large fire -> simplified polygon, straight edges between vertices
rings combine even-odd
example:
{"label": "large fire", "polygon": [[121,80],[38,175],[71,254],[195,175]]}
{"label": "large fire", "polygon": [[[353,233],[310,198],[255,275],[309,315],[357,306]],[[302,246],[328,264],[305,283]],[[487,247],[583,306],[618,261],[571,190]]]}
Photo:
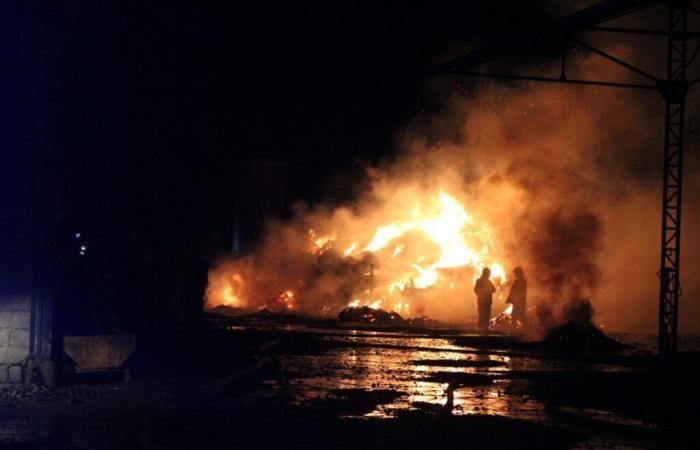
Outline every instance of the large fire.
{"label": "large fire", "polygon": [[[597,304],[597,313],[610,327],[653,326],[653,300],[656,279],[657,249],[639,243],[652,241],[658,233],[654,214],[658,193],[658,177],[653,176],[660,144],[654,132],[632,133],[628,130],[653,129],[658,108],[633,92],[559,86],[521,86],[485,84],[451,98],[444,110],[414,122],[396,135],[396,156],[367,168],[365,177],[357,180],[353,204],[307,206],[293,205],[293,217],[283,222],[269,221],[256,250],[245,255],[231,255],[216,261],[209,274],[206,306],[228,305],[249,313],[264,308],[304,315],[335,317],[349,305],[379,307],[411,318],[425,316],[442,321],[467,323],[476,317],[474,281],[483,267],[490,266],[497,289],[491,314],[495,315],[505,307],[506,277],[516,265],[524,268],[527,279],[529,324],[540,323],[544,328],[570,320],[573,312],[591,310],[590,303]],[[582,74],[613,75],[604,59],[579,55]],[[623,45],[612,48],[614,54],[626,53]]]}
{"label": "large fire", "polygon": [[[330,294],[342,297],[318,304],[313,310],[302,308],[302,312],[318,315],[334,315],[345,306],[366,306],[393,311],[405,315],[425,315],[422,298],[429,292],[431,298],[454,297],[456,290],[468,296],[475,279],[484,267],[490,267],[496,286],[506,282],[504,267],[498,256],[498,244],[489,224],[472,214],[451,194],[441,189],[428,194],[414,197],[413,203],[393,210],[393,217],[385,217],[377,225],[354,220],[352,226],[333,227],[333,220],[329,220],[326,228],[317,226],[306,229],[302,251],[311,258],[302,260],[316,267],[310,272],[304,272],[287,285],[279,285],[279,280],[272,280],[269,289],[260,290],[260,280],[255,281],[256,289],[247,289],[247,276],[256,278],[261,275],[250,270],[250,262],[243,258],[225,270],[213,271],[209,281],[208,306],[213,307],[222,304],[246,310],[266,308],[279,311],[293,311],[299,309],[297,302],[308,295],[319,295],[311,287],[321,276],[318,271],[349,272],[348,281]],[[325,260],[334,260],[328,269],[320,269]],[[280,248],[280,260],[285,260],[285,253],[293,250]]]}

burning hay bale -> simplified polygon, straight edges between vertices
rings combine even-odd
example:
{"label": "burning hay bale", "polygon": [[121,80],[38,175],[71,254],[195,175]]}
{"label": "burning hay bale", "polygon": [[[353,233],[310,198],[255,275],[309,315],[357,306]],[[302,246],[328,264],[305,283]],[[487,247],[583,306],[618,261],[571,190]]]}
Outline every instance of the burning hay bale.
{"label": "burning hay bale", "polygon": [[[209,274],[205,308],[210,311],[224,305],[249,312],[266,308],[272,311],[286,311],[308,317],[325,318],[336,317],[344,308],[366,306],[397,312],[390,323],[398,322],[398,315],[420,317],[461,318],[465,312],[464,303],[470,295],[474,275],[488,265],[499,283],[506,283],[505,258],[489,222],[476,211],[469,209],[463,194],[456,186],[429,186],[397,180],[387,184],[379,183],[365,200],[350,206],[319,207],[308,211],[299,211],[300,215],[289,222],[271,222],[259,247],[251,254],[234,256],[218,261]],[[367,314],[371,320],[377,314]]]}
{"label": "burning hay bale", "polygon": [[380,325],[404,325],[409,323],[396,312],[388,312],[379,308],[372,308],[367,306],[352,307],[347,307],[340,312],[338,318],[341,323],[360,323]]}

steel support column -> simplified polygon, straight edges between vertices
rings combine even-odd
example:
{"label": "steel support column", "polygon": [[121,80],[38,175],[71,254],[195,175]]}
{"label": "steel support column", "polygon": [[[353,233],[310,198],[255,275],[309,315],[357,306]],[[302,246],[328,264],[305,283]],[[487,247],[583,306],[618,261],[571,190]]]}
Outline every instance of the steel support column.
{"label": "steel support column", "polygon": [[658,82],[659,90],[666,101],[664,150],[662,219],[661,259],[659,273],[660,283],[660,301],[658,342],[660,355],[667,359],[675,352],[677,345],[677,331],[680,288],[680,257],[682,175],[685,95],[688,88],[686,80],[687,56],[687,24],[688,6],[687,1],[668,1],[667,5],[669,10],[667,52],[667,79]]}

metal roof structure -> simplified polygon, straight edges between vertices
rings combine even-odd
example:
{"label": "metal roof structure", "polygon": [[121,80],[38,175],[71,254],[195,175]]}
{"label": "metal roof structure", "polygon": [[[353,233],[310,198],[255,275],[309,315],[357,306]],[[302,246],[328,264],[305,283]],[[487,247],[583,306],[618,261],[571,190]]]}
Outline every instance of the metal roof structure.
{"label": "metal roof structure", "polygon": [[[505,37],[474,51],[430,67],[421,74],[421,79],[450,75],[544,82],[602,86],[608,87],[656,90],[666,100],[663,172],[662,227],[659,279],[659,312],[658,349],[663,361],[670,362],[677,349],[678,308],[680,293],[681,210],[684,138],[685,100],[688,89],[700,79],[688,81],[687,70],[700,49],[699,41],[691,54],[688,50],[689,42],[700,37],[700,33],[688,31],[688,14],[700,14],[700,10],[691,5],[689,0],[659,0],[651,1],[629,0],[605,0],[599,3],[565,16],[550,21],[526,33]],[[666,77],[659,78],[583,40],[576,35],[584,31],[594,31],[612,34],[633,34],[654,36],[666,39]],[[530,49],[552,46],[552,42],[561,46],[561,73],[559,77],[533,76],[477,70],[478,66]],[[566,78],[566,48],[571,45],[581,48],[621,66],[647,80],[647,83],[636,83]],[[627,28],[600,26],[605,22],[630,15],[656,5],[665,5],[668,13],[666,29]]]}

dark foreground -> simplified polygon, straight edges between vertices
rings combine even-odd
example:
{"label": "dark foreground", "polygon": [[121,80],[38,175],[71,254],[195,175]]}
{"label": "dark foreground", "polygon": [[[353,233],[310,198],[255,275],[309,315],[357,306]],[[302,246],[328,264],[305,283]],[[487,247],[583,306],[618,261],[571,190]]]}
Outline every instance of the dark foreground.
{"label": "dark foreground", "polygon": [[700,360],[695,353],[683,353],[674,372],[658,372],[651,356],[634,347],[593,356],[545,349],[503,336],[481,337],[445,330],[367,330],[307,327],[302,324],[238,323],[218,321],[194,336],[177,333],[155,337],[149,345],[141,344],[131,363],[136,378],[129,383],[82,378],[56,390],[4,391],[0,399],[0,447],[4,449],[266,449],[303,448],[314,449],[553,448],[696,448],[700,447],[698,379]]}

